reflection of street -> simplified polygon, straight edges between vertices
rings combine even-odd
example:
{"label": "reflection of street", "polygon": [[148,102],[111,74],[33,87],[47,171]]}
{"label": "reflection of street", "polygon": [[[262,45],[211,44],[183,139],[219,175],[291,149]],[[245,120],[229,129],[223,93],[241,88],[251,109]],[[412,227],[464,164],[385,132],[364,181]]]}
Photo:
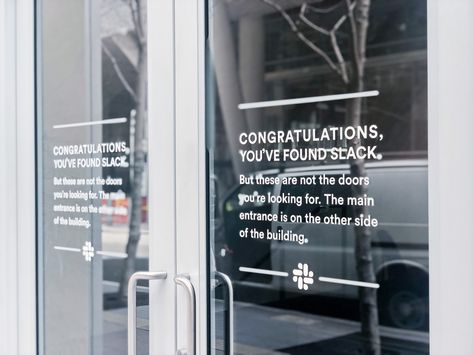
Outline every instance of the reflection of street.
{"label": "reflection of street", "polygon": [[[103,334],[104,342],[104,347],[102,355],[127,355],[127,308],[118,308],[120,309],[109,310],[104,312],[104,330]],[[148,319],[149,306],[141,306],[137,308],[137,355],[145,355],[149,354],[148,338],[149,330],[149,323]]]}
{"label": "reflection of street", "polygon": [[[105,309],[120,307],[124,305],[122,301],[117,300],[117,296],[124,266],[125,260],[123,256],[117,257],[118,253],[126,256],[126,247],[129,236],[128,224],[117,224],[113,225],[102,225],[102,249],[108,252],[103,258],[103,292],[105,296],[104,301],[104,305]],[[149,235],[147,224],[141,224],[141,236],[138,244],[135,265],[135,271],[143,271],[148,270],[148,257]],[[115,257],[112,253],[116,253]]]}
{"label": "reflection of street", "polygon": [[[270,355],[353,355],[361,344],[360,327],[357,322],[316,315],[310,315],[300,312],[250,304],[236,301],[235,306],[235,354]],[[428,333],[381,327],[383,354],[408,355],[420,355],[429,354]],[[104,311],[104,336],[109,340],[103,355],[125,355],[127,314],[126,308]],[[139,353],[143,354],[147,353],[147,342],[149,306],[138,307],[137,332],[140,346]],[[216,327],[216,344],[217,354],[223,354],[223,336],[224,330],[223,321],[223,304],[217,300],[215,314],[217,318]]]}
{"label": "reflection of street", "polygon": [[[237,301],[234,306],[235,318],[234,333],[235,345],[235,354],[289,354],[293,355],[312,354],[335,355],[356,354],[358,349],[361,345],[360,324],[357,322],[287,310],[270,307],[254,305]],[[381,327],[383,354],[410,355],[429,354],[428,333]],[[223,350],[223,306],[221,302],[216,302],[216,350]]]}
{"label": "reflection of street", "polygon": [[[102,246],[103,250],[114,252],[118,252],[122,253],[126,252],[126,246],[128,239],[129,234],[128,225],[124,224],[109,225],[104,224],[102,227]],[[142,224],[140,241],[138,247],[137,254],[137,258],[148,258],[148,250],[149,240],[148,225]]]}

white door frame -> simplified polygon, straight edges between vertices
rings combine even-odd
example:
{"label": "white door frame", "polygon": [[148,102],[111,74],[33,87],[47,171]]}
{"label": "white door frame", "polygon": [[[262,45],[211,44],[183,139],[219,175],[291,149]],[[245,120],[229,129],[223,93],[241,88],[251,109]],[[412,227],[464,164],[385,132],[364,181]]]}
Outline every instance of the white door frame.
{"label": "white door frame", "polygon": [[205,234],[206,230],[205,167],[205,110],[204,106],[205,68],[204,64],[205,43],[204,2],[192,0],[149,0],[148,4],[149,120],[149,164],[150,188],[149,194],[150,220],[150,271],[167,271],[168,277],[165,282],[157,282],[150,288],[150,354],[172,354],[179,350],[188,348],[191,335],[187,327],[189,320],[187,298],[184,290],[178,289],[174,281],[176,275],[187,275],[195,290],[197,307],[195,340],[198,354],[206,354],[206,247]]}
{"label": "white door frame", "polygon": [[5,0],[0,2],[0,192],[1,199],[0,208],[0,278],[2,282],[0,289],[0,336],[1,352],[11,354],[36,354],[36,271],[35,214],[35,126],[34,29],[34,0]]}
{"label": "white door frame", "polygon": [[176,352],[176,328],[175,324],[176,306],[176,288],[173,278],[176,273],[176,210],[175,193],[176,189],[175,174],[175,125],[174,118],[175,114],[174,41],[174,0],[148,0],[148,129],[150,138],[148,144],[149,194],[149,255],[150,259],[149,266],[150,271],[166,271],[168,275],[167,280],[151,282],[149,298],[150,308],[150,354],[172,354]]}
{"label": "white door frame", "polygon": [[[175,161],[176,175],[176,226],[177,274],[188,274],[196,292],[196,342],[197,354],[207,354],[207,288],[206,195],[205,93],[205,1],[185,0],[175,0],[175,78],[176,100],[175,123],[176,151]],[[186,303],[183,292],[179,289],[177,303],[177,349],[187,348],[188,338]]]}

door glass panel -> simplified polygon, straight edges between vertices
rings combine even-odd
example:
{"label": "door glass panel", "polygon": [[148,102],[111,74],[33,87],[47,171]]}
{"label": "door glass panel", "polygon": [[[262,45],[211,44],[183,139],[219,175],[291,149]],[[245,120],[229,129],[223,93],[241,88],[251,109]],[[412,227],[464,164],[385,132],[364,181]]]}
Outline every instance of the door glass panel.
{"label": "door glass panel", "polygon": [[[38,174],[39,188],[38,205],[40,305],[40,354],[93,354],[108,355],[127,354],[127,285],[129,277],[135,271],[148,269],[148,234],[147,101],[147,43],[146,2],[140,0],[64,1],[44,0],[38,2],[38,46],[39,50],[38,79]],[[148,354],[148,284],[138,284],[137,297],[138,311],[137,330],[139,354]]]}
{"label": "door glass panel", "polygon": [[[229,353],[232,345],[236,354],[429,354],[427,102],[427,13],[425,0],[331,1],[246,0],[238,1],[210,0],[208,8],[209,28],[207,78],[207,145],[209,153],[210,222],[209,237],[209,309],[211,354]],[[231,306],[234,312],[233,329],[229,320]],[[230,285],[233,289],[233,304],[229,306]]]}

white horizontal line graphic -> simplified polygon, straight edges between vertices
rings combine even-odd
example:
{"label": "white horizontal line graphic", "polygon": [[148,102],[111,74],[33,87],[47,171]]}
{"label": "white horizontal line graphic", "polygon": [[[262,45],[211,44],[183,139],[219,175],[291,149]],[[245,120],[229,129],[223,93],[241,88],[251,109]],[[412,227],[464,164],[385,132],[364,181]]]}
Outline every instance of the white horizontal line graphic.
{"label": "white horizontal line graphic", "polygon": [[54,249],[57,250],[67,251],[76,252],[81,252],[81,249],[77,248],[64,247],[60,246],[54,246]]}
{"label": "white horizontal line graphic", "polygon": [[115,118],[102,120],[86,122],[80,122],[76,123],[64,124],[53,125],[54,130],[55,129],[67,128],[80,127],[86,126],[101,125],[106,125],[123,123],[127,122],[127,118],[126,117],[123,117],[119,118]]}
{"label": "white horizontal line graphic", "polygon": [[378,224],[380,225],[378,226],[383,226],[402,227],[412,227],[427,228],[429,224],[425,223],[403,223],[387,222],[383,222]]}
{"label": "white horizontal line graphic", "polygon": [[[112,257],[119,258],[127,258],[128,254],[124,253],[107,251],[96,251],[96,254],[99,255]],[[54,246],[54,249],[57,250],[75,252],[81,252],[81,248],[75,248],[59,246]]]}
{"label": "white horizontal line graphic", "polygon": [[239,271],[244,272],[260,274],[277,276],[286,277],[288,277],[289,274],[287,272],[277,271],[272,270],[262,269],[247,267],[239,267]]}
{"label": "white horizontal line graphic", "polygon": [[99,251],[95,252],[99,255],[114,257],[119,258],[127,258],[128,254],[119,252],[100,251]]}
{"label": "white horizontal line graphic", "polygon": [[333,278],[325,277],[319,277],[319,281],[324,282],[347,285],[361,287],[373,288],[377,289],[381,286],[377,283],[372,283],[364,282],[349,280]]}
{"label": "white horizontal line graphic", "polygon": [[353,93],[341,94],[318,96],[299,98],[278,100],[266,101],[247,103],[242,103],[237,106],[241,110],[272,107],[302,104],[333,101],[344,100],[358,98],[378,96],[380,91],[374,90],[372,91],[368,91]]}

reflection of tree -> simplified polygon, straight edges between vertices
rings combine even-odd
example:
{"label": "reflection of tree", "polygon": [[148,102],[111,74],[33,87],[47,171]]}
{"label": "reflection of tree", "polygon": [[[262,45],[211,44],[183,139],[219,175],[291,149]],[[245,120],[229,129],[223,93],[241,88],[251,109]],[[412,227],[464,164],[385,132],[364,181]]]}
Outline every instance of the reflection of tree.
{"label": "reflection of tree", "polygon": [[[329,6],[321,8],[305,3],[301,6],[297,20],[293,19],[289,13],[275,0],[260,0],[279,12],[299,39],[316,54],[321,57],[332,70],[339,75],[349,92],[359,92],[364,90],[364,79],[366,56],[366,46],[371,0],[349,0],[331,1]],[[366,354],[381,354],[376,291],[370,288],[360,288],[360,307],[362,331],[367,340],[365,348]],[[371,242],[371,233],[369,227],[355,227],[356,239],[355,253],[358,277],[361,281],[370,282],[375,282],[375,276],[372,257]],[[362,98],[347,101],[347,111],[346,124],[356,126],[361,124]],[[327,30],[309,19],[310,13],[327,14],[339,11],[343,7],[343,13],[331,28]],[[313,40],[306,36],[301,29],[302,23],[318,34],[328,38],[334,58]],[[350,59],[346,61],[337,39],[337,33],[342,26],[346,26],[350,34],[350,48],[346,48]],[[366,172],[364,160],[351,160],[350,165],[351,175],[359,177],[366,176]],[[353,196],[359,197],[364,195],[367,191],[366,186],[352,186]],[[368,215],[368,208],[364,206],[358,206],[354,208],[355,215]],[[354,141],[352,145],[356,147],[362,142]],[[318,0],[318,4],[322,5],[327,0]]]}
{"label": "reflection of tree", "polygon": [[132,152],[133,156],[131,188],[130,194],[131,206],[129,216],[129,235],[126,248],[127,256],[120,280],[120,285],[117,296],[122,297],[126,296],[128,280],[131,275],[134,271],[138,245],[141,235],[142,207],[142,199],[143,179],[145,171],[146,159],[146,149],[145,132],[147,112],[146,107],[146,100],[147,92],[146,88],[147,80],[147,40],[145,20],[146,14],[146,9],[143,1],[137,0],[129,0],[128,4],[131,16],[132,24],[132,30],[130,34],[137,49],[137,60],[136,65],[137,79],[134,87],[129,83],[118,62],[114,57],[112,53],[103,41],[102,47],[104,54],[108,57],[112,65],[117,76],[125,89],[133,99],[136,113],[135,118],[135,127],[133,135],[134,146]]}

